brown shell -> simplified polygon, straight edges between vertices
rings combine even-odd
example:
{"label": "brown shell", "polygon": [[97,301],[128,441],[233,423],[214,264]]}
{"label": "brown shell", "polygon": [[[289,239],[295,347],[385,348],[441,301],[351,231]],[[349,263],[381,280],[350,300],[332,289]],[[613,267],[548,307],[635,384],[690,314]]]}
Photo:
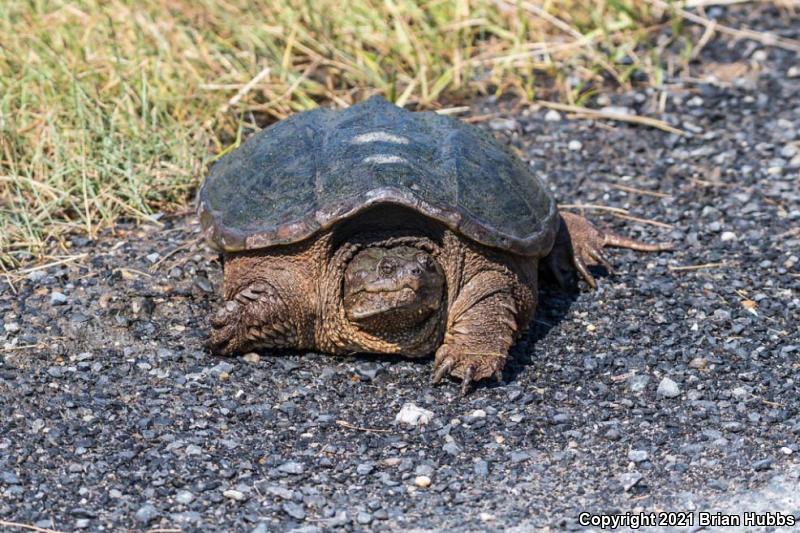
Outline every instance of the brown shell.
{"label": "brown shell", "polygon": [[378,203],[400,204],[445,224],[453,230],[480,243],[524,255],[542,255],[550,250],[557,225],[557,209],[554,199],[528,166],[481,129],[431,112],[409,112],[393,105],[378,96],[341,111],[320,109],[299,113],[260,132],[215,163],[198,194],[198,211],[205,236],[213,247],[227,252],[256,249],[301,241]]}

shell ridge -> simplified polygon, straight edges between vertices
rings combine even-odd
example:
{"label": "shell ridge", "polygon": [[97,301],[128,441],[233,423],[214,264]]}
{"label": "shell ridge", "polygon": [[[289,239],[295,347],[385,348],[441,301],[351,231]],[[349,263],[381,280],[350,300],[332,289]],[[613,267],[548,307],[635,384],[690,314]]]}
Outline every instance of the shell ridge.
{"label": "shell ridge", "polygon": [[[315,200],[315,204],[312,208],[312,212],[318,210],[319,206],[318,204],[322,194],[322,177],[320,169],[319,153],[324,151],[324,144],[327,139],[323,132],[321,135],[319,131],[311,121],[308,127],[312,132],[312,142],[310,144],[311,157],[313,161],[314,184],[315,190],[314,196]],[[323,122],[329,117],[324,116]]]}
{"label": "shell ridge", "polygon": [[461,179],[459,160],[460,150],[461,147],[457,141],[456,132],[451,132],[443,139],[445,155],[444,160],[448,162],[446,164],[451,170],[452,174],[453,190],[452,192],[454,205],[461,205],[461,189],[460,185]]}

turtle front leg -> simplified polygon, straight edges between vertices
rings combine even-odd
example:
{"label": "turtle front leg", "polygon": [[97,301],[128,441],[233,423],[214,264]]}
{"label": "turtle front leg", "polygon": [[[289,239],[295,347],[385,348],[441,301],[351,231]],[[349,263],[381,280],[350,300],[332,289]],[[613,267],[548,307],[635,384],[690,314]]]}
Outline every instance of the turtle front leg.
{"label": "turtle front leg", "polygon": [[573,270],[578,272],[591,288],[595,289],[597,285],[596,281],[588,269],[588,265],[602,265],[608,272],[613,274],[614,270],[603,252],[603,247],[612,247],[632,249],[639,251],[652,252],[669,250],[674,247],[673,243],[659,243],[653,244],[641,242],[609,232],[605,232],[597,228],[587,219],[579,215],[561,211],[560,216],[560,223],[555,243],[552,250],[543,263],[552,274],[561,287],[567,287],[564,277],[564,273]]}
{"label": "turtle front leg", "polygon": [[222,306],[210,320],[212,331],[207,345],[215,354],[228,355],[245,352],[259,348],[299,347],[302,342],[303,335],[298,322],[293,320],[291,305],[286,295],[282,294],[267,281],[256,281],[239,290],[230,299],[226,300]]}
{"label": "turtle front leg", "polygon": [[466,394],[472,382],[493,376],[499,380],[517,333],[520,307],[514,296],[514,282],[500,272],[486,271],[476,275],[463,287],[448,313],[447,327],[443,343],[435,353],[433,383],[437,384],[447,375],[462,379],[461,394]]}

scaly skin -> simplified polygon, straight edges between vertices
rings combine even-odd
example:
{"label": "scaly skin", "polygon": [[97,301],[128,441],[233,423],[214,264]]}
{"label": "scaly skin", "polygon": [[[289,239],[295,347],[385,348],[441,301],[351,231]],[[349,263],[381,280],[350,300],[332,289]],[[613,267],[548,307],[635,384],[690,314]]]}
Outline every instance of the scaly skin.
{"label": "scaly skin", "polygon": [[[472,382],[491,377],[501,378],[509,350],[521,333],[525,332],[536,307],[539,258],[518,256],[474,243],[442,227],[420,222],[415,227],[379,235],[356,231],[342,239],[330,231],[309,242],[263,250],[225,255],[224,304],[211,321],[210,349],[221,354],[239,353],[261,348],[288,348],[318,350],[336,354],[359,352],[402,354],[413,358],[435,353],[433,382],[449,376],[461,379],[464,393]],[[645,251],[666,250],[670,245],[648,245],[599,230],[583,217],[570,213],[563,213],[554,248],[544,258],[544,264],[563,285],[565,270],[576,270],[592,288],[597,284],[586,266],[598,263],[612,270],[601,249],[606,245]]]}
{"label": "scaly skin", "polygon": [[609,232],[605,232],[597,228],[585,218],[576,214],[562,211],[560,225],[552,251],[545,259],[546,267],[553,275],[561,287],[565,288],[568,284],[564,278],[563,273],[567,271],[576,271],[593,290],[598,286],[587,266],[600,265],[613,275],[614,271],[603,251],[604,247],[624,248],[648,252],[666,251],[673,248],[673,243],[644,243]]}

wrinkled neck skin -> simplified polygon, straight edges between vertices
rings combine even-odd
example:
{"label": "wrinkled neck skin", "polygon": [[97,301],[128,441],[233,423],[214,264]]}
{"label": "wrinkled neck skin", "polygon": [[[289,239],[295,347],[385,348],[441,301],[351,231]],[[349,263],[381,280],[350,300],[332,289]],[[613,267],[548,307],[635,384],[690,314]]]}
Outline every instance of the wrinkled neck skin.
{"label": "wrinkled neck skin", "polygon": [[337,245],[331,256],[322,289],[318,338],[322,348],[340,353],[355,352],[394,353],[414,357],[425,356],[435,351],[443,338],[447,306],[447,284],[443,268],[439,263],[442,251],[439,245],[427,237],[409,232],[403,235],[360,235],[346,239]]}

